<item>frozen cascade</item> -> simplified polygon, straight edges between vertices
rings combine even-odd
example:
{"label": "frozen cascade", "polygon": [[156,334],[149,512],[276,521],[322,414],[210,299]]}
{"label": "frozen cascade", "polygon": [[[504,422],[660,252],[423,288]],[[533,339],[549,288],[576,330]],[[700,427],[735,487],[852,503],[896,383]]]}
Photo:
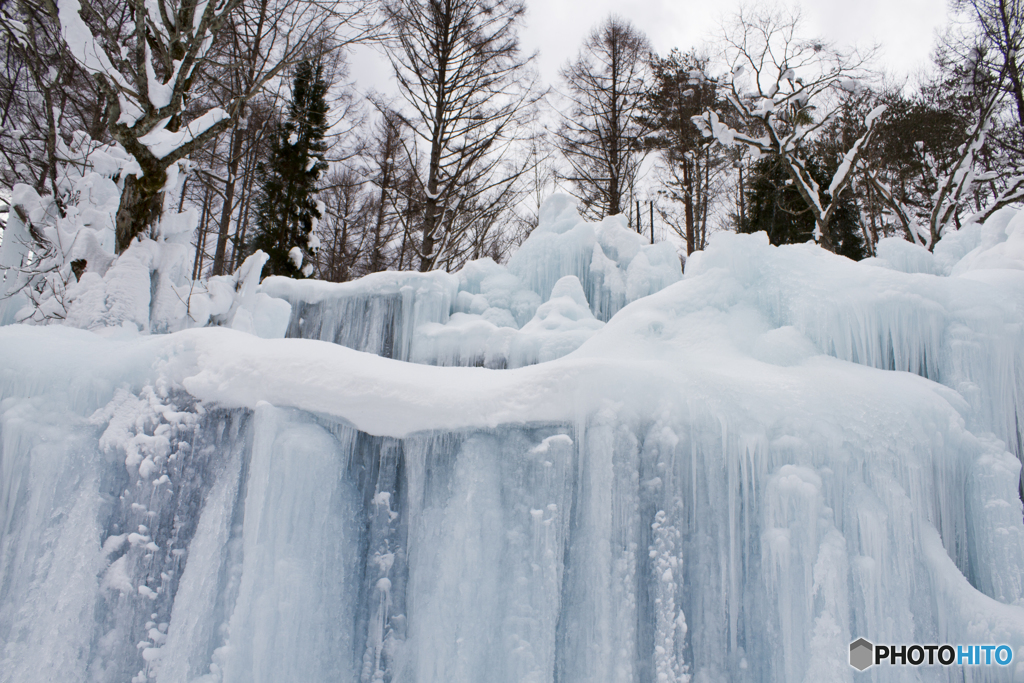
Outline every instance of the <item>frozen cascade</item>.
{"label": "frozen cascade", "polygon": [[[969,681],[1024,681],[1024,538],[1016,445],[1024,269],[994,260],[1023,229],[1012,216],[927,257],[896,245],[868,264],[854,264],[807,246],[771,248],[761,236],[724,236],[688,264],[685,280],[644,296],[601,324],[582,277],[561,272],[546,293],[514,287],[516,275],[492,263],[478,263],[453,276],[386,274],[352,285],[381,291],[380,315],[391,320],[388,336],[355,330],[339,344],[309,339],[263,339],[231,329],[198,329],[151,337],[14,325],[0,332],[0,682],[206,683],[246,681],[472,683],[678,682],[961,681],[961,667],[877,667],[858,675],[846,662],[849,641],[862,636],[876,643],[1006,643],[1014,649],[1014,667],[973,667]],[[551,361],[508,370],[409,363],[383,356],[431,359],[415,345],[431,334],[437,362],[449,322],[480,327],[504,309],[521,330],[551,320],[593,327],[575,347],[550,346]],[[338,342],[337,300],[309,290],[289,301],[320,306],[292,320],[331,332],[298,332]],[[307,283],[270,282],[263,291],[285,299]],[[361,296],[362,314],[378,305],[370,291]]]}
{"label": "frozen cascade", "polygon": [[419,273],[374,273],[351,283],[334,284],[315,281],[296,281],[282,277],[266,278],[261,285],[261,292],[290,302],[292,309],[292,317],[287,333],[288,337],[323,340],[390,358],[410,360],[412,333],[418,326],[428,322],[443,323],[447,321],[457,289],[457,279],[443,272]]}
{"label": "frozen cascade", "polygon": [[[176,459],[164,462],[165,483],[139,482],[98,445],[102,424],[89,430],[63,412],[49,433],[38,428],[54,414],[39,401],[6,401],[3,419],[4,463],[36,474],[6,477],[4,512],[3,681],[282,681],[594,681],[717,680],[770,681],[851,679],[843,657],[852,632],[885,641],[1005,641],[1024,649],[1024,611],[1019,606],[1024,545],[1015,488],[1016,462],[995,441],[979,439],[957,426],[941,397],[919,380],[918,415],[907,428],[863,449],[860,430],[879,419],[883,430],[907,422],[910,411],[879,397],[878,415],[813,428],[783,421],[766,430],[751,414],[715,415],[699,397],[660,419],[628,417],[608,406],[579,422],[421,433],[399,438],[370,436],[333,417],[265,404],[178,420]],[[171,394],[163,402],[188,415],[192,400]],[[145,389],[141,410],[167,414]],[[878,395],[900,385],[881,376]],[[159,432],[165,416],[142,431]]]}
{"label": "frozen cascade", "polygon": [[582,220],[569,197],[557,194],[543,205],[540,223],[505,267],[487,258],[467,263],[458,273],[374,273],[352,282],[338,284],[270,277],[261,284],[262,293],[290,302],[293,311],[287,336],[328,341],[395,359],[445,366],[479,366],[500,369],[520,367],[559,358],[576,349],[627,303],[660,290],[682,278],[679,258],[670,243],[646,244],[644,238],[627,227],[623,216],[613,216],[595,225]]}
{"label": "frozen cascade", "polygon": [[[810,244],[779,249],[770,256],[766,240],[754,238],[730,250],[712,250],[692,260],[686,275],[697,276],[716,268],[728,268],[756,291],[753,302],[781,331],[791,326],[812,341],[818,350],[843,360],[883,369],[911,372],[941,383],[957,391],[974,409],[968,417],[971,428],[994,432],[1019,458],[1024,458],[1024,303],[1018,294],[1024,274],[1017,269],[974,270],[954,278],[917,272],[922,263],[930,265],[944,256],[940,247],[935,256],[909,243],[884,239],[879,252],[893,260],[869,259],[859,265],[822,257]],[[994,217],[990,232],[1003,231],[1008,217],[1005,212]],[[1024,230],[1024,212],[1005,231]],[[992,297],[992,284],[1005,293]],[[979,242],[983,229],[972,226]],[[910,274],[898,272],[910,263]],[[863,267],[878,264],[884,269]]]}

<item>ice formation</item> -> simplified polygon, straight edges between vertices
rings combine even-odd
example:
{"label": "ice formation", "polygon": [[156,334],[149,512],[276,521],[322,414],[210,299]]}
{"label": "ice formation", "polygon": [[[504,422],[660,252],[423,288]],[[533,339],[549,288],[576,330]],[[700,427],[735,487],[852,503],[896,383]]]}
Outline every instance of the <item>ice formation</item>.
{"label": "ice formation", "polygon": [[[1024,336],[1024,213],[1005,211],[944,239],[932,254],[906,243],[885,242],[874,259],[857,264],[809,245],[771,247],[763,235],[721,235],[688,262],[681,282],[670,249],[646,245],[615,221],[585,225],[561,199],[547,207],[543,225],[506,268],[485,260],[454,274],[385,273],[338,286],[271,279],[252,292],[290,304],[289,338],[268,339],[275,325],[251,321],[248,330],[208,328],[145,336],[10,324],[0,331],[0,681],[312,682],[745,682],[1024,680],[1024,527],[1019,492]],[[880,643],[1006,643],[1015,651],[1011,667],[875,667],[861,675],[847,664],[848,644],[858,636]],[[282,305],[263,308],[283,335]]]}
{"label": "ice formation", "polygon": [[[60,182],[67,199],[60,211],[50,195],[41,196],[26,185],[14,185],[11,202],[14,208],[7,221],[0,244],[0,325],[21,322],[44,324],[55,322],[105,333],[164,333],[208,325],[227,326],[267,337],[280,337],[287,327],[291,309],[287,303],[256,290],[267,256],[260,251],[250,256],[234,274],[193,280],[190,240],[199,219],[194,208],[180,213],[169,209],[153,229],[135,241],[115,260],[114,219],[122,193],[111,178],[125,173],[136,160],[117,147],[98,146],[82,133],[75,135],[76,150],[62,149],[71,156],[86,149],[89,162],[82,173],[69,173]],[[165,203],[172,206],[184,174],[179,173],[180,162],[170,167]],[[31,233],[43,237],[43,249]]]}
{"label": "ice formation", "polygon": [[457,273],[376,273],[351,283],[335,284],[275,277],[263,281],[261,292],[292,303],[292,317],[288,336],[320,339],[391,358],[438,365],[474,365],[492,368],[515,368],[551,360],[575,350],[626,304],[660,290],[682,278],[680,260],[670,243],[647,244],[640,235],[628,229],[622,216],[609,217],[597,225],[582,221],[569,197],[557,194],[543,205],[539,225],[505,267],[487,258],[471,262]]}

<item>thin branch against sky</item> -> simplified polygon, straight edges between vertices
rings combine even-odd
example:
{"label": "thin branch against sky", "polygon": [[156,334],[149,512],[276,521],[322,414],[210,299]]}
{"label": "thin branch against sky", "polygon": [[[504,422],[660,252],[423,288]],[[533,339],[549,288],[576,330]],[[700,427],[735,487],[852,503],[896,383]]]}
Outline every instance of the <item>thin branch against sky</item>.
{"label": "thin branch against sky", "polygon": [[[536,66],[544,83],[557,84],[559,69],[574,56],[589,33],[611,13],[621,13],[646,34],[658,54],[665,54],[672,48],[689,49],[713,41],[719,32],[719,24],[737,11],[740,0],[712,3],[672,0],[637,0],[629,4],[628,14],[624,14],[621,0],[529,0],[527,6],[528,12],[521,36],[524,52],[538,51]],[[866,0],[856,3],[845,3],[832,0],[808,0],[799,4],[809,31],[840,46],[879,47],[878,66],[896,77],[911,77],[928,66],[936,32],[947,24],[947,0]],[[352,56],[352,74],[361,89],[389,92],[394,90],[386,59],[369,47],[362,47]]]}

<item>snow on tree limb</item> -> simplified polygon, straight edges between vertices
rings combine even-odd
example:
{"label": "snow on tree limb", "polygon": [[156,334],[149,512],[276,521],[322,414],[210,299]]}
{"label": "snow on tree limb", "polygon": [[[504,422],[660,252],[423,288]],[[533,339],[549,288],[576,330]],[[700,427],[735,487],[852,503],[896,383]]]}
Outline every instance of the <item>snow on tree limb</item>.
{"label": "snow on tree limb", "polygon": [[740,132],[724,123],[716,112],[709,110],[702,115],[693,117],[693,122],[709,136],[726,145],[743,144],[756,153],[774,155],[780,160],[800,194],[815,218],[814,239],[831,249],[831,240],[827,233],[829,223],[836,208],[839,204],[838,198],[851,182],[852,172],[857,166],[876,129],[877,122],[886,109],[885,105],[874,108],[865,118],[866,132],[851,147],[846,153],[828,188],[831,199],[826,208],[821,201],[821,189],[809,171],[800,151],[800,144],[809,132],[818,128],[821,124],[803,127],[791,125],[788,133],[783,133],[775,109],[763,107],[753,110],[747,107],[737,95],[734,84],[728,98],[740,114],[760,121],[769,132],[765,138],[755,138]]}
{"label": "snow on tree limb", "polygon": [[880,178],[877,172],[865,166],[862,161],[858,161],[858,167],[862,174],[900,221],[907,234],[915,244],[928,247],[930,240],[929,232],[921,226],[911,217],[911,213],[895,196],[890,186]]}
{"label": "snow on tree limb", "polygon": [[[1011,177],[1005,189],[996,197],[991,206],[981,211],[976,213],[969,218],[967,222],[973,222],[982,223],[1000,209],[1019,202],[1024,201],[1024,174]],[[976,180],[981,180],[981,177],[976,177]]]}
{"label": "snow on tree limb", "polygon": [[1002,93],[997,89],[980,107],[978,119],[960,150],[959,155],[950,172],[940,177],[936,171],[934,161],[922,151],[922,155],[930,168],[937,186],[932,198],[932,209],[929,222],[930,232],[929,248],[933,248],[938,239],[946,233],[956,216],[958,206],[963,199],[970,194],[976,179],[974,173],[975,160],[985,143],[988,134],[994,124],[993,120]]}
{"label": "snow on tree limb", "polygon": [[850,175],[868,143],[876,121],[885,109],[876,109],[867,118],[868,133],[849,150],[828,189],[832,197],[827,207],[822,204],[821,189],[811,174],[804,157],[805,142],[834,118],[837,106],[819,113],[818,107],[831,91],[856,92],[861,88],[860,80],[867,57],[853,52],[841,52],[818,40],[807,41],[799,38],[800,14],[760,8],[741,9],[724,35],[727,54],[733,66],[729,81],[722,84],[727,99],[743,125],[753,130],[764,130],[764,137],[755,138],[724,123],[717,112],[709,111],[693,121],[708,135],[727,145],[744,144],[756,155],[766,154],[778,159],[815,220],[814,238],[826,249],[834,249],[828,223],[839,204],[838,199],[850,182]]}
{"label": "snow on tree limb", "polygon": [[120,72],[114,67],[106,53],[100,46],[94,35],[81,16],[81,6],[79,0],[58,0],[57,7],[62,36],[71,54],[85,70],[94,75],[110,79],[116,86],[122,117],[132,118],[132,122],[142,116],[143,110],[134,102],[124,95],[132,91],[132,87]]}
{"label": "snow on tree limb", "polygon": [[[264,90],[265,86],[302,57],[312,40],[325,33],[338,35],[342,26],[355,29],[353,36],[340,35],[335,42],[340,46],[364,39],[377,29],[367,0],[350,0],[327,8],[315,0],[257,3],[246,16],[234,17],[244,9],[242,0],[125,0],[132,20],[123,32],[114,27],[105,14],[108,8],[98,0],[57,0],[51,12],[60,25],[62,38],[73,57],[94,79],[105,100],[104,124],[111,137],[136,159],[139,172],[126,178],[117,219],[118,253],[159,218],[170,166],[213,138],[241,116],[247,102]],[[188,95],[215,68],[240,70],[237,88],[220,107],[190,111],[199,100]],[[211,54],[218,37],[256,19],[248,41],[249,61],[238,64]],[[237,35],[245,43],[246,35]]]}
{"label": "snow on tree limb", "polygon": [[875,129],[875,123],[886,109],[886,105],[880,105],[872,110],[865,118],[866,132],[859,138],[845,155],[831,182],[828,191],[835,198],[837,190],[841,191],[844,186],[849,182],[849,174],[854,168],[858,159],[873,133]]}
{"label": "snow on tree limb", "polygon": [[166,157],[176,150],[187,145],[214,126],[229,118],[228,113],[220,107],[212,109],[194,120],[178,131],[169,131],[164,127],[166,120],[160,126],[156,127],[144,136],[140,137],[138,141],[147,147],[154,156],[159,159]]}

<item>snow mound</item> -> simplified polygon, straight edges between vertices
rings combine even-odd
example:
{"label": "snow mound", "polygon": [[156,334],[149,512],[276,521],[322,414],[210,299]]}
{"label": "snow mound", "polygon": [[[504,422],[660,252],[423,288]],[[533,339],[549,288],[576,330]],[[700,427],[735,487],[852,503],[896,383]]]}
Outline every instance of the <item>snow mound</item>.
{"label": "snow mound", "polygon": [[[229,326],[269,338],[284,336],[290,314],[288,303],[254,291],[267,256],[260,251],[246,259],[235,274],[192,280],[191,238],[200,218],[195,210],[166,211],[148,235],[136,239],[121,254],[115,255],[115,218],[122,193],[110,176],[123,174],[126,161],[102,150],[93,150],[91,167],[101,169],[63,180],[69,191],[61,212],[51,196],[41,196],[27,185],[16,185],[12,193],[12,210],[0,246],[0,326],[14,323],[61,324],[107,334],[164,333],[208,325]],[[168,190],[173,197],[180,174],[178,163],[171,167]]]}
{"label": "snow mound", "polygon": [[968,223],[959,230],[947,233],[936,245],[933,253],[922,247],[897,237],[881,239],[876,248],[877,258],[866,260],[883,266],[909,273],[925,273],[945,275],[963,275],[970,271],[991,270],[1024,270],[1024,212],[1008,207],[995,212],[984,224]]}

